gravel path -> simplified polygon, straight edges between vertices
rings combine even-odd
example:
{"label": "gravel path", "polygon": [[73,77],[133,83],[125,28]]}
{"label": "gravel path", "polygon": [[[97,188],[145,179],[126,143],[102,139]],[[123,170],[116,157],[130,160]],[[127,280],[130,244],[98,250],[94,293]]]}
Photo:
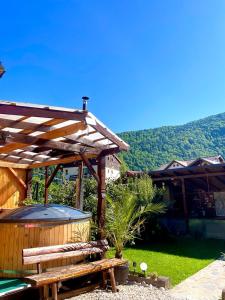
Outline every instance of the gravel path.
{"label": "gravel path", "polygon": [[[88,293],[75,297],[70,298],[67,300],[137,300],[142,300],[146,299],[153,300],[176,300],[171,296],[169,296],[168,291],[162,288],[158,289],[152,286],[153,285],[148,285],[144,286],[139,284],[134,284],[130,283],[130,284],[118,286],[120,292],[116,293],[112,293],[111,291],[107,291],[98,289],[92,292]],[[180,299],[175,298],[178,300]]]}

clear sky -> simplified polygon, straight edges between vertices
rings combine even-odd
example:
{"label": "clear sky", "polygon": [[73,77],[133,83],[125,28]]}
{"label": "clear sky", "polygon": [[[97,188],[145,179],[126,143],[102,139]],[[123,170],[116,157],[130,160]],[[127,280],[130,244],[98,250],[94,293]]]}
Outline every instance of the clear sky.
{"label": "clear sky", "polygon": [[81,98],[84,94],[90,97],[89,109],[116,132],[179,124],[225,111],[225,0],[78,0],[18,0],[1,1],[0,58],[8,71],[0,81],[0,98],[4,99],[73,107],[81,107]]}

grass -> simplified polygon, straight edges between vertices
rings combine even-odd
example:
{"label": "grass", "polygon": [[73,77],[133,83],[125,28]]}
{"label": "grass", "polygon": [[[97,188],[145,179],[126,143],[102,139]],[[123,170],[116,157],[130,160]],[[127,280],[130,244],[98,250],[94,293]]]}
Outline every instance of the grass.
{"label": "grass", "polygon": [[[132,265],[135,260],[138,266],[136,271],[140,271],[139,264],[144,261],[148,264],[148,273],[156,272],[161,275],[170,277],[173,286],[195,273],[209,264],[221,255],[221,252],[225,252],[225,241],[219,240],[198,240],[190,238],[179,238],[179,239],[163,242],[153,242],[152,244],[136,246],[127,248],[123,251],[124,258],[128,259],[130,263],[130,268],[131,272],[133,269]],[[110,258],[114,256],[114,250],[110,250],[109,253]]]}

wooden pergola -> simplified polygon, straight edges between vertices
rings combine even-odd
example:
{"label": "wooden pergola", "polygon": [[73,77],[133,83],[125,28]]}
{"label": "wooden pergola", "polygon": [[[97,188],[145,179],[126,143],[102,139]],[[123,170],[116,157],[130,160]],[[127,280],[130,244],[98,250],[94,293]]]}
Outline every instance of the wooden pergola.
{"label": "wooden pergola", "polygon": [[[69,109],[65,108],[23,103],[19,103],[6,101],[0,101],[0,167],[5,167],[10,173],[26,190],[28,196],[30,192],[32,173],[33,168],[45,167],[45,204],[48,200],[48,188],[62,164],[79,161],[86,165],[97,181],[98,185],[98,216],[99,238],[104,238],[105,208],[105,156],[114,154],[124,150],[127,151],[129,147],[124,141],[111,131],[92,114],[86,110],[86,106],[81,110]],[[18,177],[14,169],[26,169],[26,182]],[[96,173],[89,159],[96,159],[98,170]],[[50,176],[48,167],[53,165],[57,166]]]}
{"label": "wooden pergola", "polygon": [[148,174],[151,176],[153,183],[161,185],[165,183],[178,183],[181,185],[182,197],[183,210],[184,214],[184,218],[186,222],[187,231],[188,231],[189,213],[188,209],[187,196],[187,183],[193,187],[200,187],[209,193],[211,190],[216,191],[225,191],[225,164],[221,163],[220,164],[208,165],[196,166],[177,168],[173,169],[150,171]]}

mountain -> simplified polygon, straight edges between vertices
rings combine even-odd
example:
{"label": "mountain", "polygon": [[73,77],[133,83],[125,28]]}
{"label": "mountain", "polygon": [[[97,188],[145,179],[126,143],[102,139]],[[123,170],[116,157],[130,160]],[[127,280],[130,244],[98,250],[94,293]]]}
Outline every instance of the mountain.
{"label": "mountain", "polygon": [[169,161],[175,159],[182,159],[186,160],[196,158],[200,156],[207,156],[220,154],[225,157],[225,112],[217,115],[212,116],[185,124],[186,125],[172,126],[164,126],[159,128],[124,132],[120,133],[119,136],[129,144],[131,148],[129,152],[120,154],[121,156],[131,170],[152,170]]}

